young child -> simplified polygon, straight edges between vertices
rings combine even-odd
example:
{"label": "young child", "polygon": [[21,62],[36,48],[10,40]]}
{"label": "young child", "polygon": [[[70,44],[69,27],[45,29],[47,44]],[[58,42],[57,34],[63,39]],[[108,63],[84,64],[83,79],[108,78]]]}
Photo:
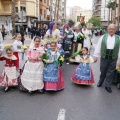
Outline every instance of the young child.
{"label": "young child", "polygon": [[64,80],[61,68],[60,67],[55,60],[57,60],[59,58],[60,54],[57,49],[57,44],[54,42],[53,41],[50,45],[50,48],[47,52],[47,53],[49,57],[47,61],[47,64],[44,69],[44,80],[45,84],[44,89],[50,91],[55,91],[60,90],[64,88]]}
{"label": "young child", "polygon": [[17,74],[16,70],[19,72],[17,59],[15,55],[13,55],[13,53],[12,49],[7,49],[6,51],[6,55],[2,56],[1,57],[2,53],[1,51],[0,53],[0,57],[1,55],[0,60],[0,61],[4,61],[5,59],[6,62],[4,66],[4,68],[1,74],[0,75],[0,86],[5,86],[5,92],[7,92],[8,91],[10,86],[17,86],[18,85],[17,78]]}
{"label": "young child", "polygon": [[44,65],[42,61],[39,57],[45,53],[44,50],[44,48],[41,42],[41,41],[40,37],[35,37],[32,41],[27,54],[28,60],[25,64],[25,66],[23,72],[21,76],[21,80],[19,80],[19,88],[24,91],[28,91],[30,93],[34,91],[38,91],[37,90],[40,92],[43,92],[44,85],[43,80],[43,73]]}
{"label": "young child", "polygon": [[90,63],[93,63],[94,61],[92,57],[88,55],[88,48],[87,47],[83,47],[82,52],[83,55],[81,56],[76,56],[76,61],[80,62],[80,63],[75,71],[72,76],[72,81],[77,84],[87,85],[91,85],[94,84],[94,79],[91,67],[90,68]]}
{"label": "young child", "polygon": [[22,38],[20,33],[18,33],[15,35],[15,39],[16,39],[13,44],[13,48],[14,52],[13,54],[17,57],[17,60],[19,64],[19,69],[22,69],[25,63],[25,53],[24,55],[25,51],[25,50],[22,49],[22,45],[23,46],[21,41],[21,37]]}

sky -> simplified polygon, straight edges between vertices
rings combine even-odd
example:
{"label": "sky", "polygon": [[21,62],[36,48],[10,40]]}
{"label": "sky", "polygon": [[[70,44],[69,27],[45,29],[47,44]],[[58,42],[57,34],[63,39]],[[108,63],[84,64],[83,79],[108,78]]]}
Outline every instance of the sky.
{"label": "sky", "polygon": [[67,0],[67,14],[69,14],[69,8],[75,6],[79,6],[83,8],[84,9],[92,9],[92,0]]}

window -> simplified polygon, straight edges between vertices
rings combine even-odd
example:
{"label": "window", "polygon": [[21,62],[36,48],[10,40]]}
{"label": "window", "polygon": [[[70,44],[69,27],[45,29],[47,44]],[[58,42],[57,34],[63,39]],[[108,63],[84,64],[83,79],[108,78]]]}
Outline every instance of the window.
{"label": "window", "polygon": [[22,6],[20,8],[21,12],[22,10],[26,12],[26,8]]}
{"label": "window", "polygon": [[46,10],[44,10],[44,19],[46,19]]}
{"label": "window", "polygon": [[18,13],[18,7],[15,7],[15,12]]}
{"label": "window", "polygon": [[4,10],[5,12],[9,12],[10,10],[10,4],[4,4]]}
{"label": "window", "polygon": [[42,15],[42,9],[40,9],[40,15]]}

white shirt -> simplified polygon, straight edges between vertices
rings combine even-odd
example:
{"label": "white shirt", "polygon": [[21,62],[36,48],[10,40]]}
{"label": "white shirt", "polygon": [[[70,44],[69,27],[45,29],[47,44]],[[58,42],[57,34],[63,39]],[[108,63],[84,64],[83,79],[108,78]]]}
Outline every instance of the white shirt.
{"label": "white shirt", "polygon": [[20,53],[24,50],[21,48],[22,49],[18,49],[18,47],[22,47],[22,42],[17,40],[15,40],[13,44],[14,53],[15,52],[19,52]]}
{"label": "white shirt", "polygon": [[[60,36],[60,31],[57,29],[56,29],[52,31],[52,35],[55,36],[61,37]],[[49,35],[50,35],[50,30],[48,30],[47,29],[46,36]]]}
{"label": "white shirt", "polygon": [[[115,35],[113,36],[108,35],[107,42],[107,49],[114,49],[115,41]],[[94,55],[92,56],[96,57],[100,57],[101,53],[101,47],[103,36],[99,39],[99,40],[94,52]],[[119,52],[118,56],[120,59],[120,49],[119,47]]]}
{"label": "white shirt", "polygon": [[74,32],[74,35],[76,39],[78,35],[82,33],[81,32],[77,33],[78,32]]}
{"label": "white shirt", "polygon": [[[82,58],[81,59],[80,55],[77,55],[75,58],[75,59],[78,63]],[[94,63],[94,61],[93,57],[89,56],[90,62],[90,63]],[[88,56],[89,55],[84,55],[83,57],[84,61]]]}

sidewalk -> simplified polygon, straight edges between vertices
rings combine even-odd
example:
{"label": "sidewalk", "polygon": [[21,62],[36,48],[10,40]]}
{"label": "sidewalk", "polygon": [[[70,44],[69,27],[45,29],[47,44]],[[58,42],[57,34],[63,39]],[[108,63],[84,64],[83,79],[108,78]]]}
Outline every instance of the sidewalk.
{"label": "sidewalk", "polygon": [[[7,48],[11,48],[14,41],[14,38],[13,40],[11,35],[7,35],[6,37],[5,35],[5,38],[3,42],[3,45],[5,49]],[[25,36],[25,46],[28,46],[28,48],[31,42],[31,38]]]}

